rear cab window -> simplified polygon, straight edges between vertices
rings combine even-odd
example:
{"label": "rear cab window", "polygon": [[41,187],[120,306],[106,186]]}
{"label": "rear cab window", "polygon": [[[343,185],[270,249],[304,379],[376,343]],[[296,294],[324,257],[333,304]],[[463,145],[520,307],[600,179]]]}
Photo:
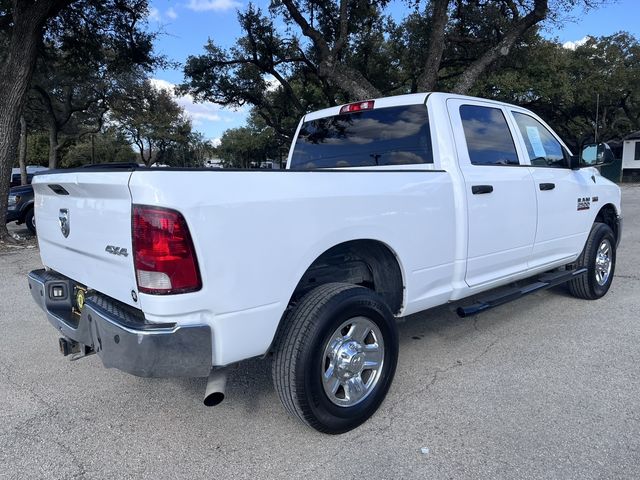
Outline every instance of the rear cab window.
{"label": "rear cab window", "polygon": [[433,155],[427,108],[424,104],[381,108],[337,115],[304,122],[300,128],[290,163],[290,169],[305,170],[323,168],[365,167],[433,163]]}
{"label": "rear cab window", "polygon": [[459,111],[462,123],[470,161],[472,165],[519,165],[518,157],[513,139],[503,111],[499,108],[475,105],[461,105]]}

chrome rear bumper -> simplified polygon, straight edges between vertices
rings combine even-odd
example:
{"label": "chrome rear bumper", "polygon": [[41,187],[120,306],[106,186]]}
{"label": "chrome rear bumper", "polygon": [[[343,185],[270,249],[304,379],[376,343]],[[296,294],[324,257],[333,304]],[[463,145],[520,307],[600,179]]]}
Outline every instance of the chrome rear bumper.
{"label": "chrome rear bumper", "polygon": [[[93,349],[100,357],[105,367],[114,368],[142,377],[206,377],[211,370],[212,358],[212,344],[211,331],[208,325],[197,325],[179,326],[175,324],[159,324],[147,323],[142,312],[98,293],[88,292],[80,315],[71,312],[75,301],[73,293],[75,285],[72,280],[55,272],[42,269],[30,272],[28,276],[29,287],[34,300],[45,312],[50,323],[65,337]],[[52,292],[53,286],[61,286],[66,293],[63,297],[54,298]]]}

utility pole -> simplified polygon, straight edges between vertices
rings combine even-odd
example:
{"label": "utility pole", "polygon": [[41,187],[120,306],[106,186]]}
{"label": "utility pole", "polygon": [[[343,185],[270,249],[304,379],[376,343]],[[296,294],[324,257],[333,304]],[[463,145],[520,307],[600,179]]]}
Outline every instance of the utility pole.
{"label": "utility pole", "polygon": [[598,131],[599,110],[599,93],[597,93],[596,110],[595,130],[594,139],[594,143],[597,143]]}
{"label": "utility pole", "polygon": [[95,134],[92,133],[91,136],[91,163],[94,164],[95,164]]}

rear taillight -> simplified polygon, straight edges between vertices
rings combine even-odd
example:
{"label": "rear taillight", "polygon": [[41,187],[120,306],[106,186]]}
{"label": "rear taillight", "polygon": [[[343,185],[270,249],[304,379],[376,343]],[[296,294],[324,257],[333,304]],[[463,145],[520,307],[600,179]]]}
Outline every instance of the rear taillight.
{"label": "rear taillight", "polygon": [[202,284],[192,240],[186,223],[182,215],[177,211],[156,207],[133,205],[132,229],[134,260],[138,288],[140,292],[152,294],[171,294],[191,292],[199,290]]}

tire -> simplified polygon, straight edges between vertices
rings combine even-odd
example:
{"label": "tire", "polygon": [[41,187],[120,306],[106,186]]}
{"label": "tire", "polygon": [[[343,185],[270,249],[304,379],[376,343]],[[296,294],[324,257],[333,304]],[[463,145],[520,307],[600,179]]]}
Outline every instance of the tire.
{"label": "tire", "polygon": [[575,268],[587,268],[587,273],[573,280],[568,283],[570,293],[577,298],[593,300],[603,297],[609,291],[615,272],[616,250],[616,240],[613,232],[609,226],[603,223],[594,223],[583,251],[575,264]]}
{"label": "tire", "polygon": [[340,434],[356,428],[374,414],[386,396],[394,377],[398,355],[398,335],[396,322],[389,308],[380,296],[367,288],[343,283],[330,283],[318,287],[306,294],[285,317],[278,336],[272,368],[274,386],[286,410],[309,426],[323,433]]}
{"label": "tire", "polygon": [[25,223],[29,231],[34,235],[36,235],[36,229],[35,220],[34,209],[30,208],[26,214],[25,217]]}

